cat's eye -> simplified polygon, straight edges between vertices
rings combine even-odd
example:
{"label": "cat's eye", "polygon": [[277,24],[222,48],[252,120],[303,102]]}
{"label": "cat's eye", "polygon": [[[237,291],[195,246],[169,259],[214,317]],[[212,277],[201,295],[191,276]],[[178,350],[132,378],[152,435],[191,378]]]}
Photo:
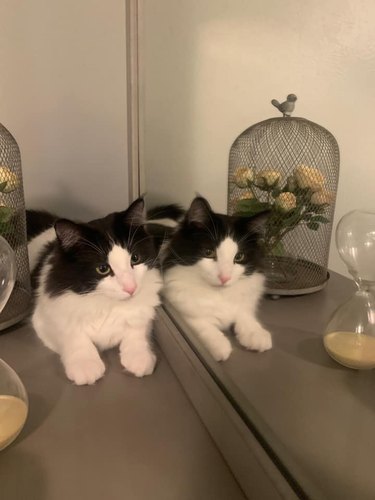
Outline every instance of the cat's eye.
{"label": "cat's eye", "polygon": [[207,248],[205,249],[204,250],[204,257],[209,258],[214,258],[215,256],[215,251],[212,249]]}
{"label": "cat's eye", "polygon": [[141,258],[138,253],[133,253],[131,256],[131,262],[134,266],[135,265],[139,263],[140,263],[141,259]]}
{"label": "cat's eye", "polygon": [[235,255],[234,260],[234,262],[237,263],[239,263],[243,261],[245,257],[245,254],[243,252],[239,252]]}
{"label": "cat's eye", "polygon": [[111,269],[109,265],[107,264],[102,264],[96,267],[96,272],[101,275],[108,275],[111,271]]}

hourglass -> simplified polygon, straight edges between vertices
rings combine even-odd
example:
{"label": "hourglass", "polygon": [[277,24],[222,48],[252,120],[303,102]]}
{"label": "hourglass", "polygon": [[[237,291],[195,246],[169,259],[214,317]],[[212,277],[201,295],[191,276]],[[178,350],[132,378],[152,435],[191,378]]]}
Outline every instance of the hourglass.
{"label": "hourglass", "polygon": [[[28,398],[24,387],[19,377],[13,369],[0,359],[0,450],[6,447],[15,439],[22,429],[26,420],[28,409]],[[4,238],[0,236],[0,313],[5,306],[14,286],[16,273],[16,268],[14,254],[12,249]]]}
{"label": "hourglass", "polygon": [[375,367],[375,299],[374,295],[375,287],[375,213],[356,210],[347,214],[339,221],[336,231],[336,245],[340,255],[354,279],[357,288],[352,298],[340,306],[334,313],[326,328],[324,339],[324,345],[329,355],[334,359],[345,366],[356,369],[370,369]]}

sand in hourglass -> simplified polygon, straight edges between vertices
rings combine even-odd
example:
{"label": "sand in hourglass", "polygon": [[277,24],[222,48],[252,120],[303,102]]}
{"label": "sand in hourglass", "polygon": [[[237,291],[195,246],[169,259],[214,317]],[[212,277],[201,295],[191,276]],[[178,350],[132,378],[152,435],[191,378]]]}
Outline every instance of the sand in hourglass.
{"label": "sand in hourglass", "polygon": [[0,395],[0,451],[14,440],[21,430],[25,422],[27,415],[27,406],[23,400],[14,396],[4,395]]}
{"label": "sand in hourglass", "polygon": [[352,332],[339,331],[327,334],[324,338],[324,344],[327,351],[336,361],[347,367],[357,369],[370,369],[375,367],[375,337],[363,334]]}

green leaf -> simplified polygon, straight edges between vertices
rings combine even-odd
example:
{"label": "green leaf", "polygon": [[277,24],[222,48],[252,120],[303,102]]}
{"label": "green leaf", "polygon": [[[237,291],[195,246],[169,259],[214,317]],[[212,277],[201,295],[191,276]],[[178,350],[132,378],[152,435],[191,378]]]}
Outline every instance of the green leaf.
{"label": "green leaf", "polygon": [[3,182],[1,182],[0,185],[0,192],[4,192],[5,189],[7,185],[7,181]]}
{"label": "green leaf", "polygon": [[305,213],[302,218],[302,219],[306,221],[310,221],[312,219],[313,215],[314,214],[309,213]]}
{"label": "green leaf", "polygon": [[317,216],[313,216],[311,219],[312,222],[329,223],[330,221],[329,219],[321,215],[315,215]]}
{"label": "green leaf", "polygon": [[0,224],[4,224],[8,223],[11,219],[13,215],[13,209],[9,207],[4,206],[0,206]]}
{"label": "green leaf", "polygon": [[319,223],[315,222],[309,222],[307,225],[308,228],[315,231],[319,229]]}
{"label": "green leaf", "polygon": [[283,226],[286,227],[291,226],[297,223],[299,220],[301,216],[300,211],[299,209],[294,209],[293,211],[289,212],[287,217],[283,217]]}
{"label": "green leaf", "polygon": [[322,214],[326,211],[325,210],[327,206],[328,208],[329,204],[316,205],[314,204],[309,204],[309,210],[315,213],[316,214]]}
{"label": "green leaf", "polygon": [[274,256],[283,256],[285,255],[285,251],[284,246],[280,240],[274,247],[273,247],[269,253]]}
{"label": "green leaf", "polygon": [[237,212],[239,212],[239,215],[254,215],[270,208],[269,204],[265,202],[261,202],[255,198],[251,199],[245,199],[237,201]]}

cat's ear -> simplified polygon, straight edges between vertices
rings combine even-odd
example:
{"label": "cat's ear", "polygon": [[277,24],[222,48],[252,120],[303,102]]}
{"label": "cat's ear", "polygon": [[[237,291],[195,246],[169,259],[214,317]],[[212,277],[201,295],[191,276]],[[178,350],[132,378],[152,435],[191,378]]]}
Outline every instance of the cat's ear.
{"label": "cat's ear", "polygon": [[211,215],[212,210],[208,202],[205,198],[199,196],[194,199],[191,204],[186,214],[186,220],[189,224],[193,224],[199,226],[206,226],[209,221],[210,221]]}
{"label": "cat's ear", "polygon": [[83,236],[82,231],[82,227],[78,224],[66,219],[60,219],[56,221],[54,226],[57,238],[61,245],[64,250],[69,250],[79,242]]}
{"label": "cat's ear", "polygon": [[124,222],[130,225],[143,225],[145,222],[145,218],[144,209],[145,205],[143,197],[142,197],[135,200],[123,214]]}
{"label": "cat's ear", "polygon": [[249,232],[260,236],[264,236],[266,228],[271,212],[272,211],[268,210],[259,213],[247,219],[247,227]]}

